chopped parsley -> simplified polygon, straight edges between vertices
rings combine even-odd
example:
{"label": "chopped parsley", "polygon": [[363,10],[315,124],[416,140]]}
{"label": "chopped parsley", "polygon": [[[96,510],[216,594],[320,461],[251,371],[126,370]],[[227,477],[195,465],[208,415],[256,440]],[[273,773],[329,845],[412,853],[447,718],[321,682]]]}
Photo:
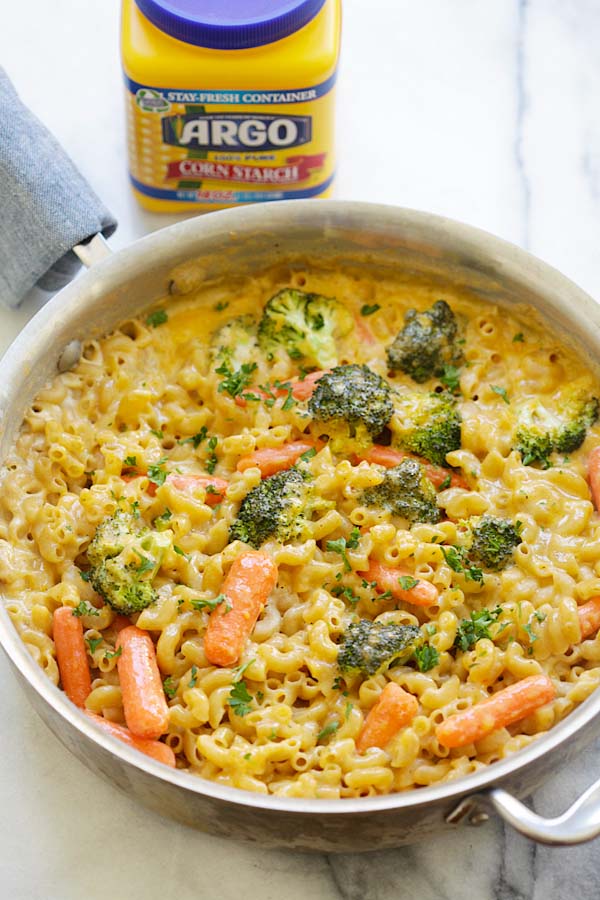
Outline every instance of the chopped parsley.
{"label": "chopped parsley", "polygon": [[146,320],[146,324],[154,328],[155,328],[167,322],[168,320],[168,316],[167,312],[163,309],[158,309],[152,313],[147,316]]}
{"label": "chopped parsley", "polygon": [[123,461],[123,465],[128,468],[133,468],[137,467],[137,457],[134,455],[128,455]]}
{"label": "chopped parsley", "polygon": [[415,648],[414,655],[419,671],[426,672],[435,667],[439,662],[439,654],[436,648],[427,643]]}
{"label": "chopped parsley", "polygon": [[91,616],[100,616],[100,611],[93,606],[82,600],[77,606],[72,609],[72,613],[74,617]]}
{"label": "chopped parsley", "polygon": [[510,401],[506,389],[495,385],[491,385],[491,390],[501,397],[506,404],[510,406]]}
{"label": "chopped parsley", "polygon": [[449,473],[443,480],[440,484],[438,488],[438,492],[440,492],[445,490],[450,487],[451,483],[451,476]]}
{"label": "chopped parsley", "polygon": [[218,301],[214,307],[215,311],[222,311],[226,309],[229,305],[229,301]]}
{"label": "chopped parsley", "polygon": [[189,555],[181,548],[177,545],[174,544],[173,547],[174,552],[179,555],[184,557],[185,559],[189,559]]}
{"label": "chopped parsley", "polygon": [[212,611],[227,599],[225,594],[221,594],[212,600],[198,599],[191,599],[189,602],[195,610],[200,611],[207,609]]}
{"label": "chopped parsley", "polygon": [[170,526],[168,524],[172,517],[172,511],[167,507],[162,514],[156,517],[153,521],[153,525],[158,531],[162,531],[168,528]]}
{"label": "chopped parsley", "polygon": [[177,691],[177,687],[174,683],[172,676],[169,676],[163,680],[163,687],[165,695],[170,699],[174,697]]}
{"label": "chopped parsley", "polygon": [[223,376],[222,380],[218,387],[218,392],[222,393],[225,392],[234,398],[242,393],[251,382],[253,373],[257,370],[257,363],[244,363],[237,370],[232,370],[227,362],[223,362],[215,371],[218,374]]}
{"label": "chopped parsley", "polygon": [[140,560],[140,563],[136,569],[137,574],[141,575],[145,573],[154,569],[155,565],[155,561],[138,553],[138,556]]}
{"label": "chopped parsley", "polygon": [[498,606],[491,610],[486,608],[478,611],[471,611],[469,619],[463,619],[459,624],[454,642],[454,646],[463,651],[467,651],[477,643],[477,641],[483,638],[491,639],[490,626],[496,623],[502,612],[502,607]]}
{"label": "chopped parsley", "polygon": [[191,671],[191,675],[189,683],[189,688],[195,688],[197,681],[197,676],[198,670],[196,665],[192,665]]}
{"label": "chopped parsley", "polygon": [[454,394],[460,390],[460,370],[456,367],[446,363],[442,376],[440,378],[441,383],[450,391]]}
{"label": "chopped parsley", "polygon": [[90,651],[90,654],[93,656],[98,646],[102,643],[103,639],[102,637],[96,639],[94,638],[87,638],[86,641]]}
{"label": "chopped parsley", "polygon": [[356,595],[351,587],[339,584],[331,587],[331,594],[337,597],[341,597],[353,606],[360,602],[361,598],[360,596]]}
{"label": "chopped parsley", "polygon": [[345,708],[345,718],[347,721],[349,717],[354,705],[351,701],[347,701]]}
{"label": "chopped parsley", "polygon": [[203,441],[207,438],[208,434],[208,430],[206,426],[202,426],[199,432],[194,435],[178,441],[179,445],[183,445],[187,443],[192,443],[194,448],[197,449]]}
{"label": "chopped parsley", "polygon": [[305,462],[307,462],[317,454],[316,448],[313,447],[301,454],[300,459]]}
{"label": "chopped parsley", "polygon": [[332,735],[337,731],[340,726],[340,722],[334,721],[329,723],[321,730],[317,736],[317,743],[327,738]]}
{"label": "chopped parsley", "polygon": [[85,582],[89,582],[90,580],[90,572],[88,571],[80,571],[80,575],[81,579]]}
{"label": "chopped parsley", "polygon": [[334,540],[326,542],[326,550],[339,553],[342,558],[344,569],[347,572],[353,571],[346,555],[346,549],[357,549],[360,536],[360,532],[358,528],[354,528],[351,533],[350,537],[347,539],[344,537]]}
{"label": "chopped parsley", "polygon": [[522,332],[520,332],[515,334],[512,340],[512,342],[523,342],[524,340],[524,336]]}
{"label": "chopped parsley", "polygon": [[218,443],[218,439],[214,436],[209,439],[207,446],[209,453],[206,459],[206,468],[209,474],[213,474],[216,467],[218,460],[215,451]]}
{"label": "chopped parsley", "polygon": [[245,681],[242,678],[234,683],[228,696],[227,702],[235,714],[243,717],[251,711],[251,706],[252,696],[249,692]]}
{"label": "chopped parsley", "polygon": [[167,472],[165,468],[165,464],[167,460],[167,457],[163,457],[156,463],[149,466],[147,474],[149,481],[153,483],[157,486],[162,486],[167,478]]}
{"label": "chopped parsley", "polygon": [[483,571],[478,567],[472,564],[468,558],[466,549],[463,547],[452,546],[448,547],[441,547],[446,562],[453,571],[463,574],[467,580],[483,583],[484,578]]}
{"label": "chopped parsley", "polygon": [[381,307],[379,304],[374,304],[370,305],[365,303],[360,310],[360,314],[364,317],[369,316],[377,312]]}
{"label": "chopped parsley", "polygon": [[155,436],[161,441],[164,437],[164,433],[162,429],[151,429],[151,433]]}
{"label": "chopped parsley", "polygon": [[120,657],[122,653],[122,645],[117,650],[113,651],[106,651],[103,657],[107,660]]}
{"label": "chopped parsley", "polygon": [[419,584],[419,580],[411,576],[402,576],[398,578],[398,581],[402,590],[406,591],[410,590],[414,588]]}

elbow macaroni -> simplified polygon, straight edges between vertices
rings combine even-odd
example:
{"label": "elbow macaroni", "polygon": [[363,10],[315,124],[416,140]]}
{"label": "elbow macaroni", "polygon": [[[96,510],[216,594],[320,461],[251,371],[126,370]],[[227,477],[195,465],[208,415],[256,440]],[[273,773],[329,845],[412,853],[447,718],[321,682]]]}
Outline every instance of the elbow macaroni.
{"label": "elbow macaroni", "polygon": [[[525,306],[508,313],[457,290],[315,269],[310,271],[274,271],[252,279],[240,279],[232,289],[180,286],[181,300],[169,300],[168,321],[155,327],[143,318],[127,322],[104,339],[86,342],[79,365],[43,388],[26,414],[19,438],[2,471],[0,486],[0,593],[29,652],[56,685],[60,678],[52,636],[52,614],[57,607],[99,602],[81,575],[87,546],[99,522],[118,508],[134,509],[147,524],[166,512],[180,552],[168,554],[156,579],[159,600],[139,614],[136,625],[152,634],[170,705],[170,726],[165,738],[183,769],[233,787],[294,797],[345,798],[399,791],[463,776],[524,747],[583,701],[600,682],[600,635],[581,642],[577,607],[600,592],[600,528],[585,478],[586,456],[600,441],[600,426],[592,426],[583,447],[548,471],[526,466],[511,448],[515,401],[528,396],[550,397],[569,376],[600,392],[578,351],[562,345]],[[473,489],[446,488],[442,497],[447,518],[438,524],[408,524],[386,511],[360,505],[360,493],[382,480],[380,467],[335,456],[326,444],[307,462],[318,494],[326,502],[301,539],[285,546],[272,539],[262,547],[278,565],[279,580],[242,654],[243,679],[252,699],[244,716],[228,702],[240,670],[210,666],[202,642],[210,612],[191,601],[215,598],[230,564],[244,546],[228,542],[229,527],[244,496],[261,481],[258,468],[235,471],[240,456],[303,438],[308,424],[305,403],[284,411],[281,403],[240,405],[222,389],[206,348],[210,332],[232,316],[255,312],[278,289],[291,285],[345,301],[360,325],[339,343],[340,360],[366,364],[386,377],[386,352],[410,307],[427,308],[442,294],[466,323],[464,368],[461,373],[462,446],[446,460],[470,480]],[[339,638],[356,616],[422,627],[439,658],[431,671],[421,672],[410,663],[364,679],[341,676],[336,664]],[[513,682],[542,671],[554,678],[558,697],[526,719],[459,750],[448,750],[435,739],[435,725]],[[522,540],[508,569],[486,575],[483,585],[466,580],[448,565],[439,545],[456,543],[463,519],[487,513],[523,522]],[[93,680],[87,708],[116,722],[125,721],[114,652],[117,624],[113,610],[105,606],[82,616]],[[420,712],[384,749],[355,750],[366,717],[390,679],[416,696]],[[437,587],[440,601],[426,609],[378,596],[359,574],[371,558],[391,567],[402,565]],[[165,458],[168,470],[184,475],[208,471],[230,482],[226,499],[212,508],[202,487],[185,493],[168,480],[153,491],[146,475],[123,480],[123,460],[134,456],[141,471]],[[464,652],[455,652],[457,629],[471,611],[502,606],[497,629]],[[258,358],[254,385],[289,379],[299,372],[293,360]],[[347,550],[347,566],[326,544],[356,527],[362,532],[358,545]],[[363,319],[359,311],[365,301],[383,312]],[[405,375],[395,375],[391,384],[411,383]],[[492,387],[506,390],[509,404]],[[352,588],[344,596],[335,585]]]}

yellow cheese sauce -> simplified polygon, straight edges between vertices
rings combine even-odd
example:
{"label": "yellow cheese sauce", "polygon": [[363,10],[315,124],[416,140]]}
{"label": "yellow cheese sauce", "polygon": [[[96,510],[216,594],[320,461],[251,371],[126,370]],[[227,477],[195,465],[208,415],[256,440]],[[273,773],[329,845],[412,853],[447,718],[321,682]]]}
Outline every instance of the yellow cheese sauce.
{"label": "yellow cheese sauce", "polygon": [[[80,614],[92,682],[85,708],[113,722],[126,726],[116,650],[117,634],[124,621],[92,587],[87,549],[98,527],[119,509],[141,526],[168,536],[168,546],[151,580],[157,599],[128,619],[151,636],[169,708],[169,725],[160,740],[174,750],[177,767],[228,786],[289,797],[345,798],[406,790],[470,774],[528,745],[563,718],[595,689],[600,678],[600,637],[582,633],[578,610],[600,593],[600,529],[587,481],[588,456],[600,443],[600,428],[594,420],[573,451],[551,453],[551,467],[525,463],[516,438],[520,409],[532,399],[554,411],[567,381],[591,398],[600,396],[600,386],[576,348],[566,346],[526,306],[507,309],[485,304],[465,290],[404,280],[380,280],[343,271],[285,268],[192,289],[193,266],[174,273],[173,293],[149,313],[127,322],[102,339],[87,341],[78,366],[50,382],[33,402],[0,478],[0,593],[27,648],[55,685],[61,683],[53,635],[53,611],[67,605]],[[269,299],[289,289],[337,300],[350,314],[335,344],[335,365],[364,365],[388,384],[394,410],[384,434],[370,437],[388,451],[401,450],[404,422],[396,410],[407,392],[441,395],[449,384],[461,422],[459,446],[447,453],[443,466],[422,460],[417,465],[432,484],[436,516],[415,522],[367,498],[385,479],[386,468],[368,458],[370,444],[330,440],[330,423],[316,418],[312,398],[296,399],[293,392],[316,364],[255,342],[256,326]],[[239,465],[255,452],[305,441],[315,448],[295,463],[313,493],[312,505],[295,536],[270,533],[258,548],[276,564],[279,578],[233,666],[211,665],[203,641],[212,616],[228,616],[222,589],[233,561],[251,549],[235,529],[247,496],[265,482],[257,465]],[[442,376],[416,383],[406,371],[390,369],[388,351],[413,307],[422,313],[443,299],[458,322],[459,360]],[[461,747],[447,747],[439,738],[440,725],[533,675],[549,678],[555,697],[531,712]],[[421,649],[369,674],[341,669],[339,657],[350,628],[360,622],[412,628]],[[367,718],[391,683],[416,699],[416,713],[380,745],[360,748]],[[467,537],[483,516],[502,520],[517,528],[518,538],[497,570],[474,556]],[[251,337],[241,356],[223,356],[217,330],[241,315]],[[374,566],[408,574],[402,598],[365,576]],[[413,581],[434,592],[435,602],[423,606],[409,602]],[[218,498],[192,477],[212,477],[228,484]]]}

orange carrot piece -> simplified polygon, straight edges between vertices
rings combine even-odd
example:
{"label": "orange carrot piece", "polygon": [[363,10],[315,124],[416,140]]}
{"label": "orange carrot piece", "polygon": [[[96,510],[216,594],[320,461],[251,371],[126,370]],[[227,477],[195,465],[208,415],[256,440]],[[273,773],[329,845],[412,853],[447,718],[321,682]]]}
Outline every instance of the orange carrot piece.
{"label": "orange carrot piece", "polygon": [[63,689],[71,701],[80,707],[84,707],[85,701],[91,690],[91,679],[84,636],[83,627],[80,619],[74,615],[71,607],[62,607],[55,610],[53,617],[53,638],[55,643],[57,660]]}
{"label": "orange carrot piece", "polygon": [[[253,387],[248,389],[246,393],[250,394],[254,397],[256,397],[261,401],[272,399],[271,395],[258,388]],[[247,407],[248,401],[243,395],[239,394],[235,396],[234,401],[237,406],[241,408]],[[275,395],[280,395],[278,391],[274,391]]]}
{"label": "orange carrot piece", "polygon": [[424,459],[414,454],[384,446],[374,444],[366,454],[356,457],[358,461],[365,460],[370,463],[381,465],[387,468],[397,466],[404,458],[411,458],[420,462],[424,469],[427,478],[438,488],[450,477],[449,487],[459,488],[469,490],[470,486],[463,476],[448,468],[431,464]]}
{"label": "orange carrot piece", "polygon": [[193,491],[195,487],[202,487],[205,491],[205,498],[204,502],[209,506],[214,507],[224,499],[229,485],[227,481],[219,477],[199,474],[178,475],[169,475],[166,480],[178,490],[184,492]]}
{"label": "orange carrot piece", "polygon": [[121,647],[121,653],[117,660],[117,666],[122,694],[125,719],[129,730],[137,737],[155,739],[167,731],[169,720],[169,711],[156,658],[155,648],[149,633],[131,625],[119,632],[116,644],[117,652]]}
{"label": "orange carrot piece", "polygon": [[86,709],[86,715],[101,728],[108,733],[130,746],[164,764],[173,768],[175,767],[175,755],[172,749],[167,745],[159,741],[146,739],[134,736],[126,727],[111,721]]}
{"label": "orange carrot piece", "polygon": [[588,460],[588,478],[593,502],[597,511],[600,511],[600,446],[593,449]]}
{"label": "orange carrot piece", "polygon": [[359,573],[369,582],[375,582],[378,589],[383,593],[389,591],[395,600],[400,600],[413,605],[426,607],[438,603],[439,595],[437,588],[429,582],[422,579],[417,579],[418,583],[413,587],[406,589],[401,586],[400,578],[405,577],[415,578],[414,573],[403,567],[391,567],[374,560],[370,560],[368,570]]}
{"label": "orange carrot piece", "polygon": [[123,629],[132,625],[130,618],[126,616],[118,613],[112,623],[112,628],[119,632],[123,630]]}
{"label": "orange carrot piece", "polygon": [[269,476],[292,467],[298,460],[302,454],[314,448],[314,443],[303,441],[298,441],[284,444],[276,448],[262,448],[240,459],[237,464],[237,470],[241,472],[249,468],[256,467],[260,469],[262,479]]}
{"label": "orange carrot piece", "polygon": [[591,599],[586,603],[578,608],[578,614],[581,632],[581,639],[584,640],[592,635],[600,629],[600,595]]}
{"label": "orange carrot piece", "polygon": [[251,634],[261,611],[277,581],[278,573],[277,567],[267,554],[257,551],[246,551],[235,559],[222,585],[222,593],[226,596],[226,601],[218,605],[211,614],[204,640],[204,648],[206,656],[210,663],[220,666],[228,666],[237,662],[247,639]]}
{"label": "orange carrot piece", "polygon": [[371,345],[375,343],[375,339],[371,330],[364,320],[364,317],[358,313],[354,317],[358,336],[361,343]]}
{"label": "orange carrot piece", "polygon": [[295,378],[291,380],[293,398],[300,401],[307,400],[311,397],[318,381],[331,370],[319,370],[308,374],[303,378]]}
{"label": "orange carrot piece", "polygon": [[371,747],[384,748],[399,730],[409,724],[417,713],[418,709],[418,702],[415,697],[393,682],[388,682],[382,692],[378,700],[369,712],[356,742],[356,748],[360,753]]}
{"label": "orange carrot piece", "polygon": [[441,744],[448,748],[458,748],[480,740],[495,731],[519,721],[554,699],[556,692],[553,682],[548,676],[541,674],[527,677],[516,683],[499,691],[485,700],[468,709],[451,716],[436,727],[436,737]]}

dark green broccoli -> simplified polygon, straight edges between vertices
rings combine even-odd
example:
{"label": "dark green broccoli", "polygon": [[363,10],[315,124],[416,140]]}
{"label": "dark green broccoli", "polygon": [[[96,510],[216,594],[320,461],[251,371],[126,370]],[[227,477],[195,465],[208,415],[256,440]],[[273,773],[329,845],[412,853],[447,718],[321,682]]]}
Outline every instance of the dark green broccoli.
{"label": "dark green broccoli", "polygon": [[211,338],[210,349],[212,361],[228,364],[234,371],[242,366],[254,363],[258,354],[257,325],[255,318],[250,315],[244,315],[229,320],[214,333]]}
{"label": "dark green broccoli", "polygon": [[364,491],[359,501],[366,505],[385,509],[412,522],[426,522],[437,523],[442,516],[436,502],[437,492],[431,481],[427,478],[423,466],[416,460],[407,457],[397,466],[387,469],[381,483]]}
{"label": "dark green broccoli", "polygon": [[281,349],[287,352],[290,358],[323,368],[331,368],[338,363],[336,341],[350,333],[355,325],[350,312],[337,300],[289,288],[280,291],[266,303],[258,330],[258,338],[262,351],[271,356]]}
{"label": "dark green broccoli", "polygon": [[461,419],[455,398],[450,392],[433,393],[405,390],[395,398],[395,414],[392,424],[393,442],[402,448],[426,459],[435,465],[446,466],[446,456],[449,452],[459,449],[461,445]]}
{"label": "dark green broccoli", "polygon": [[318,423],[323,423],[323,430],[329,437],[335,452],[339,452],[369,446],[373,440],[387,425],[393,413],[393,406],[390,386],[383,378],[364,365],[351,364],[336,367],[320,378],[313,393],[308,402],[308,410]]}
{"label": "dark green broccoli", "polygon": [[410,625],[401,625],[393,623],[386,624],[366,619],[362,619],[349,626],[342,638],[337,660],[339,668],[343,673],[371,676],[384,671],[393,663],[403,664],[409,660],[416,650],[423,642],[423,635],[418,627]]}
{"label": "dark green broccoli", "polygon": [[470,559],[493,571],[499,571],[511,562],[514,548],[523,541],[520,535],[522,524],[518,521],[514,523],[502,518],[487,515],[480,517],[473,517],[468,520],[471,536],[468,552]]}
{"label": "dark green broccoli", "polygon": [[270,537],[284,543],[301,536],[306,524],[314,509],[314,489],[307,475],[294,467],[266,478],[249,492],[243,500],[237,517],[231,526],[229,534],[230,541],[239,540],[258,548]]}
{"label": "dark green broccoli", "polygon": [[554,396],[550,409],[538,399],[532,399],[520,405],[517,410],[517,425],[515,443],[515,449],[521,454],[523,465],[539,464],[544,468],[551,466],[550,457],[553,452],[569,453],[579,448],[585,439],[587,431],[598,418],[600,404],[598,398],[590,396],[587,389],[575,384],[569,386]]}
{"label": "dark green broccoli", "polygon": [[438,300],[430,309],[422,312],[413,309],[407,310],[404,326],[387,350],[387,356],[390,369],[399,370],[407,374],[418,383],[422,383],[434,377],[443,376],[446,366],[455,366],[462,362],[463,356],[458,340],[459,329],[455,314],[444,300]]}
{"label": "dark green broccoli", "polygon": [[161,533],[140,525],[133,515],[118,509],[112,516],[106,518],[98,525],[94,537],[88,546],[87,555],[90,564],[89,581],[93,587],[113,609],[125,615],[139,612],[155,601],[157,597],[152,582],[161,564],[164,554],[172,545],[172,534],[169,530]]}

